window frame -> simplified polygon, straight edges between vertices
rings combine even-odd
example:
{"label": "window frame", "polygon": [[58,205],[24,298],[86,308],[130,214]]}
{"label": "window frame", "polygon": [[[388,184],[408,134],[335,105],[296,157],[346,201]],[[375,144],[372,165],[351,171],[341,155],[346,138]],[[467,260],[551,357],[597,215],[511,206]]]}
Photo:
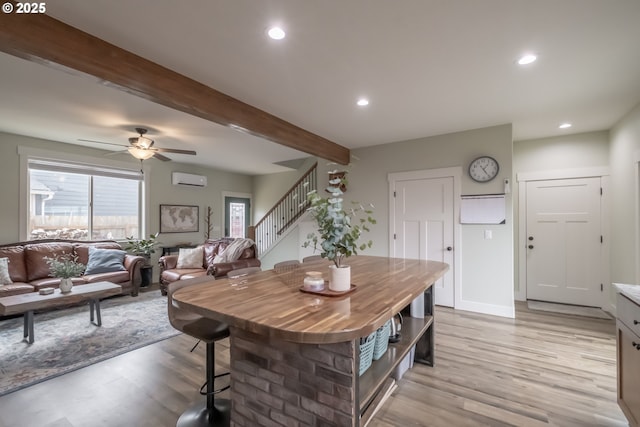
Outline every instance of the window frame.
{"label": "window frame", "polygon": [[[125,176],[132,176],[139,175],[139,192],[138,213],[140,236],[147,235],[149,196],[149,181],[147,177],[148,165],[143,165],[142,174],[139,166],[126,162],[70,153],[63,153],[23,146],[18,146],[18,152],[20,163],[19,196],[19,235],[21,241],[28,241],[30,236],[29,223],[29,204],[30,182],[29,166],[31,162],[37,162],[59,164],[62,168],[67,167],[91,174],[91,170],[104,172],[94,174],[109,176],[108,170],[112,170],[116,175]],[[91,214],[89,220],[89,227],[93,219]],[[127,241],[125,239],[117,239],[121,242]]]}

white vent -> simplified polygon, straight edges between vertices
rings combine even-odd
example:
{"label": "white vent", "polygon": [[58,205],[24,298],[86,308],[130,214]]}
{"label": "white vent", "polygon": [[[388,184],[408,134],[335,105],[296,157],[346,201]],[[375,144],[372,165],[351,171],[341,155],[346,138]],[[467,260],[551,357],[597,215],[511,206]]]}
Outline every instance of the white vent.
{"label": "white vent", "polygon": [[198,175],[179,172],[172,172],[172,185],[183,185],[201,187],[205,187],[207,184],[207,177],[205,176]]}

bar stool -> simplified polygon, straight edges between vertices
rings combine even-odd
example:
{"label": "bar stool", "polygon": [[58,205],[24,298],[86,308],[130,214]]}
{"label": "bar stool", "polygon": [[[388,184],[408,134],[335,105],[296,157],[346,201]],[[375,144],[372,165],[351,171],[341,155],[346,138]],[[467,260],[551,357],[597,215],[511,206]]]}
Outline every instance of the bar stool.
{"label": "bar stool", "polygon": [[[206,395],[206,401],[197,404],[186,410],[180,417],[176,425],[178,427],[225,426],[230,426],[230,412],[231,404],[228,399],[214,399],[215,394],[228,388],[226,387],[216,390],[213,386],[216,378],[230,373],[215,375],[215,342],[229,336],[229,328],[227,324],[203,317],[197,314],[179,307],[173,300],[173,293],[182,288],[189,286],[196,286],[213,280],[212,276],[207,276],[173,282],[168,287],[168,315],[170,323],[174,328],[186,334],[196,338],[206,343],[206,384],[201,387],[200,393]],[[202,391],[206,385],[206,392]]]}

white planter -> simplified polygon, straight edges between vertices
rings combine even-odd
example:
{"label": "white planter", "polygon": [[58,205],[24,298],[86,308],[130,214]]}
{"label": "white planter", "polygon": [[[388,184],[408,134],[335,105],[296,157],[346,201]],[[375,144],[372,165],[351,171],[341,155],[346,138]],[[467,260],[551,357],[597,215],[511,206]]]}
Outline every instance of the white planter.
{"label": "white planter", "polygon": [[338,292],[342,292],[350,290],[351,284],[351,271],[350,266],[342,266],[338,268],[334,265],[330,265],[329,268],[330,277],[329,282],[329,289]]}
{"label": "white planter", "polygon": [[72,279],[70,278],[62,278],[59,286],[61,293],[67,293],[71,292],[73,285]]}

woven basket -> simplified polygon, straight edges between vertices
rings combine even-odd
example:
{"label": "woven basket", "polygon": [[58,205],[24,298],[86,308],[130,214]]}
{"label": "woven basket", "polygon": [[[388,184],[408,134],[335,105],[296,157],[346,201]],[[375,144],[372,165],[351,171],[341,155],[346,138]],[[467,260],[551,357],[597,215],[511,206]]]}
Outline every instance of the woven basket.
{"label": "woven basket", "polygon": [[361,375],[371,366],[373,358],[373,352],[375,344],[376,339],[376,331],[367,337],[365,337],[360,339],[360,356],[359,371],[359,375]]}
{"label": "woven basket", "polygon": [[384,355],[388,348],[391,320],[389,320],[381,327],[376,331],[376,337],[373,352],[373,360],[378,360]]}

